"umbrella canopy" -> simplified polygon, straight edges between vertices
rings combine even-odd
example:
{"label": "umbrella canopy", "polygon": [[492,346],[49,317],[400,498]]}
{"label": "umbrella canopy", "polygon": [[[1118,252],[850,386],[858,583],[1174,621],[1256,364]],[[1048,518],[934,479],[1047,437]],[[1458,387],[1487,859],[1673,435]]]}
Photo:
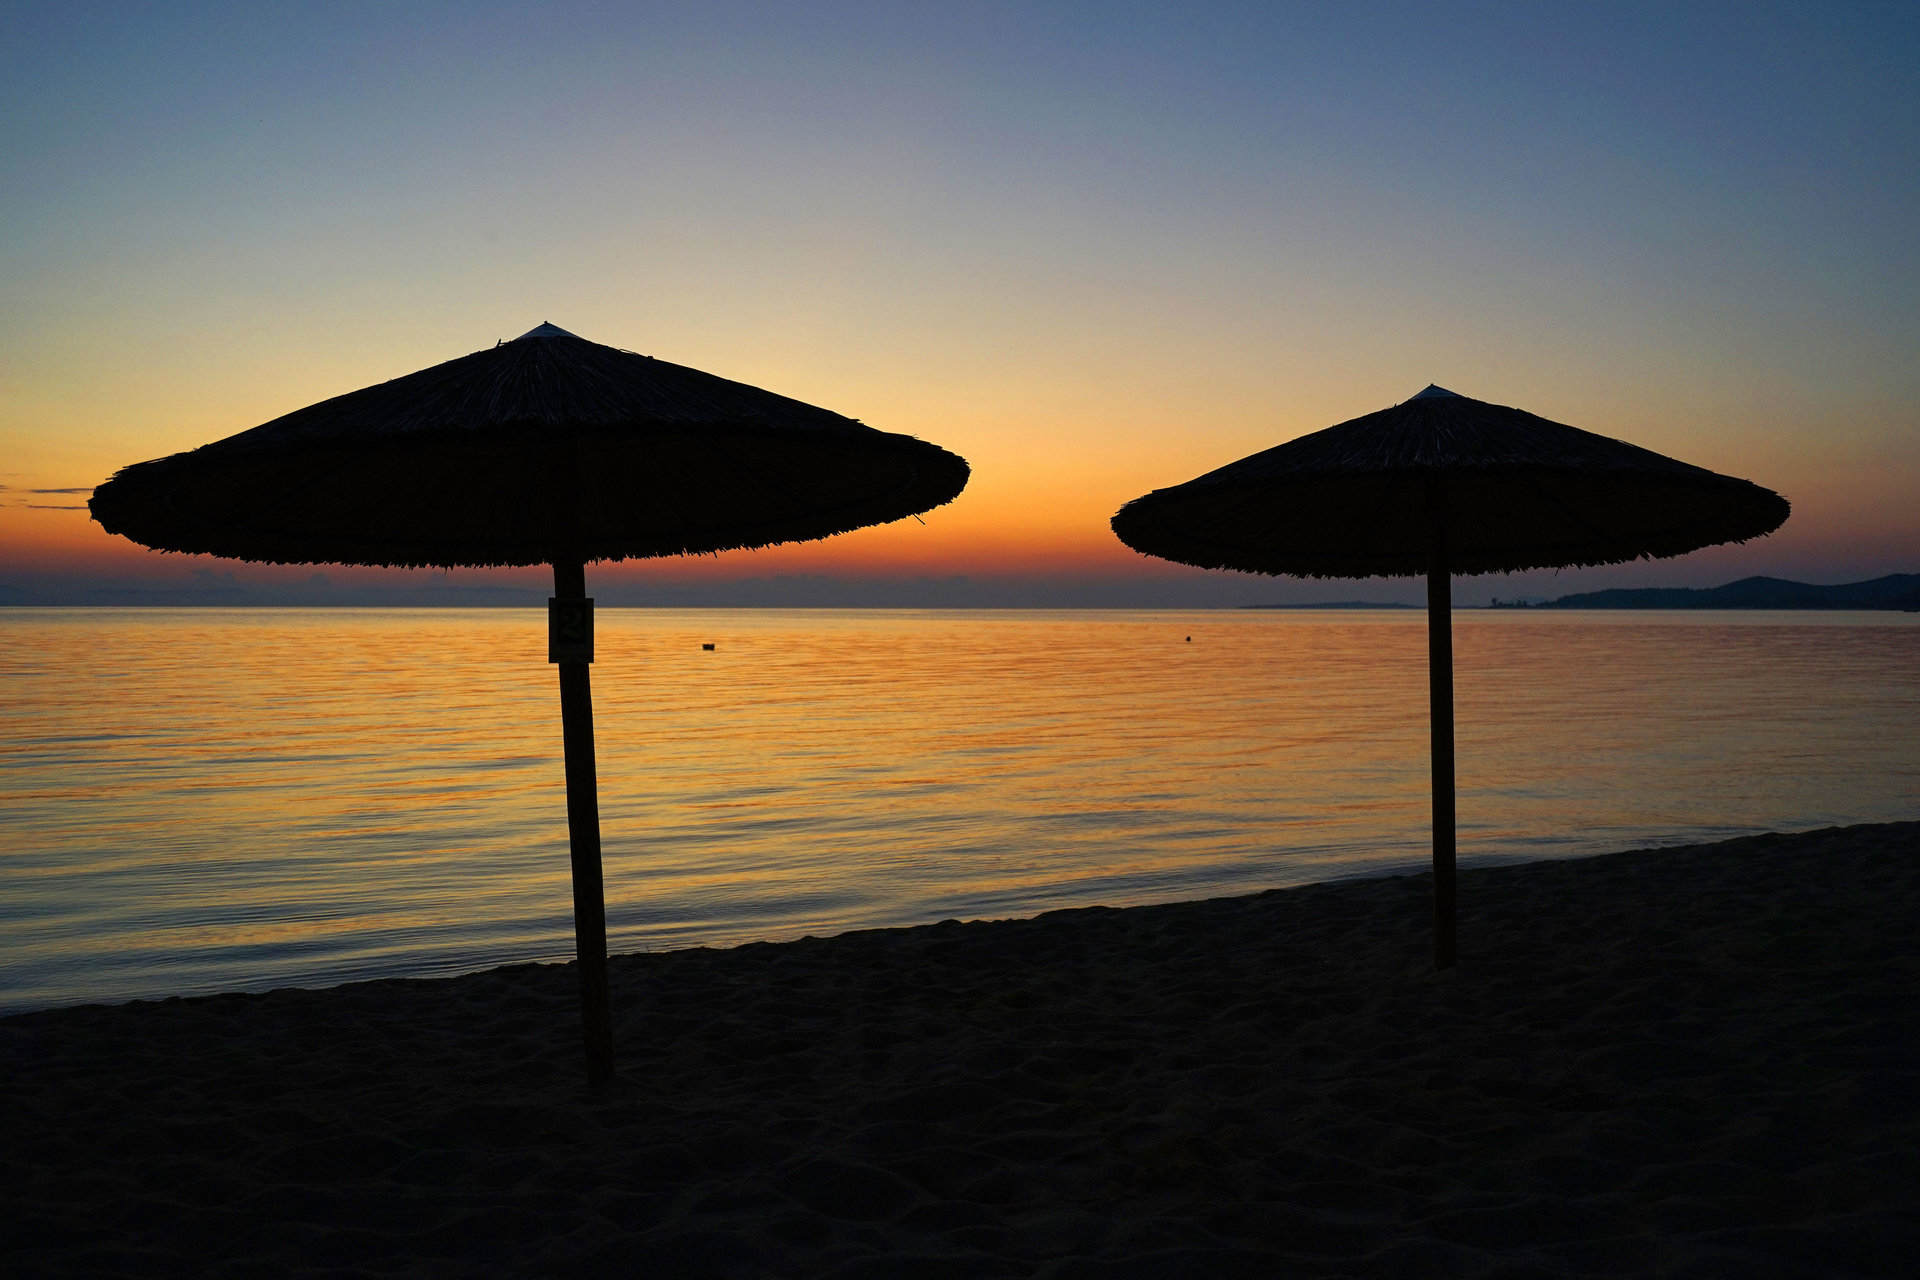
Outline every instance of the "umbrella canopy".
{"label": "umbrella canopy", "polygon": [[1126,504],[1111,520],[1115,535],[1136,550],[1190,565],[1309,577],[1425,576],[1427,580],[1433,821],[1434,955],[1438,969],[1455,963],[1455,808],[1450,575],[1612,563],[1682,554],[1708,545],[1762,536],[1789,516],[1788,501],[1770,490],[1534,415],[1430,386],[1404,403],[1307,435]]}
{"label": "umbrella canopy", "polygon": [[830,411],[686,367],[591,342],[545,323],[520,339],[319,403],[198,449],[125,468],[96,490],[89,508],[104,528],[155,548],[257,561],[398,566],[498,566],[665,556],[812,539],[905,517],[953,500],[969,478],[965,461],[929,443],[879,431]]}
{"label": "umbrella canopy", "polygon": [[966,461],[938,447],[750,386],[585,340],[545,322],[514,341],[321,403],[192,451],[127,467],[93,492],[90,511],[105,528],[157,549],[269,562],[410,566],[553,565],[556,596],[549,602],[549,661],[558,664],[584,1046],[589,1081],[606,1082],[613,1066],[589,668],[593,655],[592,600],[586,597],[586,562],[716,551],[818,538],[919,513],[955,498],[970,476]]}
{"label": "umbrella canopy", "polygon": [[1677,555],[1709,545],[1758,537],[1778,527],[1790,512],[1787,500],[1759,486],[1509,407],[1488,403],[1431,387],[1406,402],[1293,440],[1127,504],[1113,517],[1112,529],[1129,547],[1195,566],[1310,577],[1413,576],[1429,571],[1435,507],[1444,504],[1448,569],[1465,574],[1604,564]]}

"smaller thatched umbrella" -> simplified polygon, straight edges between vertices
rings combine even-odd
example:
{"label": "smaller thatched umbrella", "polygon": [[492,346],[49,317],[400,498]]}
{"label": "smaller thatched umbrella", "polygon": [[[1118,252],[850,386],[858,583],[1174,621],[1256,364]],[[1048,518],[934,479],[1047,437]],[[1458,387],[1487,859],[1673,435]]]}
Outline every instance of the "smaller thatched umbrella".
{"label": "smaller thatched umbrella", "polygon": [[1454,892],[1455,816],[1450,575],[1607,564],[1678,555],[1709,545],[1758,537],[1778,527],[1790,513],[1787,500],[1750,482],[1714,473],[1613,439],[1430,386],[1407,402],[1286,442],[1172,488],[1157,490],[1125,505],[1111,520],[1116,536],[1138,551],[1196,566],[1308,577],[1426,576],[1429,624],[1435,941],[1435,966],[1449,968],[1455,961]]}
{"label": "smaller thatched umbrella", "polygon": [[555,593],[549,604],[549,661],[558,664],[584,1040],[590,1081],[604,1081],[613,1071],[597,795],[588,665],[593,659],[592,604],[585,591],[586,562],[695,553],[814,539],[919,513],[954,499],[970,476],[966,461],[938,447],[750,386],[580,338],[544,323],[519,339],[317,404],[196,450],[127,467],[93,492],[91,513],[105,528],[153,548],[267,562],[402,566],[553,566]]}

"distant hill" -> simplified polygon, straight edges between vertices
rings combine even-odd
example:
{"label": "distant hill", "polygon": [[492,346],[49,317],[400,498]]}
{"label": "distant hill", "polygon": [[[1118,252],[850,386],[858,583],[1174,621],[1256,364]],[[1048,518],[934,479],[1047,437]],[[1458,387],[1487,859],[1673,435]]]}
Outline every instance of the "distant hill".
{"label": "distant hill", "polygon": [[1619,588],[1572,594],[1539,605],[1491,605],[1496,608],[1659,609],[1848,609],[1920,611],[1920,574],[1895,574],[1863,582],[1834,585],[1816,585],[1766,577],[1750,577],[1713,588]]}

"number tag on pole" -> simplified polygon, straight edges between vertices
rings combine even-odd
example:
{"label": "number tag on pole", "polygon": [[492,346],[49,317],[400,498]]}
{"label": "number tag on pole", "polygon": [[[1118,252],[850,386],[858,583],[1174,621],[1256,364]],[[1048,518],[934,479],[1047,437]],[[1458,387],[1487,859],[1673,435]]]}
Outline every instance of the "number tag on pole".
{"label": "number tag on pole", "polygon": [[593,598],[562,599],[549,597],[549,663],[591,663],[593,659]]}

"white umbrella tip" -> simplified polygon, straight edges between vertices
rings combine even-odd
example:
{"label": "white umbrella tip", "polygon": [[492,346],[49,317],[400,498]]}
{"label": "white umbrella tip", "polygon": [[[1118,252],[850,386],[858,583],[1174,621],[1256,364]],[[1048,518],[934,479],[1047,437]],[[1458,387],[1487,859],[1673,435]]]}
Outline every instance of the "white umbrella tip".
{"label": "white umbrella tip", "polygon": [[548,322],[544,322],[522,335],[515,341],[531,338],[571,337],[578,336]]}
{"label": "white umbrella tip", "polygon": [[1413,400],[1421,400],[1435,398],[1458,398],[1458,394],[1430,383],[1426,388],[1411,398]]}

